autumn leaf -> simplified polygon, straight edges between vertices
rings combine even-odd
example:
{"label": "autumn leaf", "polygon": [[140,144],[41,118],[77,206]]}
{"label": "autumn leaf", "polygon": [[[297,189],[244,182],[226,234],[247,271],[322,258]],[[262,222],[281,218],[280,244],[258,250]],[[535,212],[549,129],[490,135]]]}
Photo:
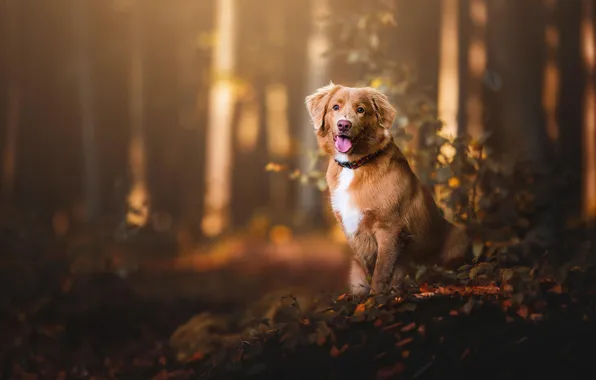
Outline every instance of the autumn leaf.
{"label": "autumn leaf", "polygon": [[473,243],[473,251],[474,257],[478,258],[481,254],[484,247],[484,244],[482,240],[476,239]]}
{"label": "autumn leaf", "polygon": [[563,290],[562,291],[562,286],[560,284],[556,284],[555,286],[548,290],[548,292],[554,293],[557,294],[561,294]]}
{"label": "autumn leaf", "polygon": [[457,177],[453,177],[449,179],[448,183],[449,187],[454,188],[458,188],[460,185],[461,184],[459,179]]}
{"label": "autumn leaf", "polygon": [[398,347],[402,347],[408,344],[414,340],[411,338],[406,338],[396,343],[397,348]]}
{"label": "autumn leaf", "polygon": [[465,349],[460,358],[460,360],[462,360],[466,358],[470,353],[470,349],[469,347]]}
{"label": "autumn leaf", "polygon": [[524,319],[525,319],[528,317],[528,313],[529,315],[528,309],[525,305],[521,305],[517,311],[517,314]]}
{"label": "autumn leaf", "polygon": [[359,313],[363,313],[366,309],[366,305],[363,303],[361,303],[357,305],[354,311],[354,314]]}
{"label": "autumn leaf", "polygon": [[347,293],[344,293],[339,296],[337,298],[338,301],[342,301],[342,300],[346,299],[347,295]]}
{"label": "autumn leaf", "polygon": [[401,331],[406,332],[408,332],[412,330],[416,327],[416,324],[413,322],[405,326],[401,329]]}
{"label": "autumn leaf", "polygon": [[374,78],[376,79],[372,80],[370,86],[378,89],[382,84],[382,82],[380,78]]}
{"label": "autumn leaf", "polygon": [[393,329],[402,325],[404,323],[398,322],[384,327],[382,330],[383,331],[387,331]]}
{"label": "autumn leaf", "polygon": [[342,353],[347,350],[348,346],[349,345],[345,344],[340,348],[342,349],[338,349],[334,344],[332,347],[330,351],[330,355],[333,357],[338,357]]}
{"label": "autumn leaf", "polygon": [[379,370],[378,370],[377,374],[377,378],[380,379],[387,379],[392,378],[397,375],[401,374],[405,369],[406,368],[404,364],[400,362],[399,362],[394,365],[390,367],[386,367]]}

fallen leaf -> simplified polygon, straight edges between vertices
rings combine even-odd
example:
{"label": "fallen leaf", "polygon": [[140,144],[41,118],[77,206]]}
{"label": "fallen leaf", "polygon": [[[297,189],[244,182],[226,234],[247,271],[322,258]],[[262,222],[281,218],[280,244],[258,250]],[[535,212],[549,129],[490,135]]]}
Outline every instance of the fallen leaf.
{"label": "fallen leaf", "polygon": [[478,258],[481,254],[484,247],[484,244],[482,240],[475,240],[473,244],[473,251],[474,257]]}
{"label": "fallen leaf", "polygon": [[556,284],[555,286],[548,290],[548,292],[554,293],[557,294],[561,294],[563,290],[562,291],[562,286],[560,284]]}
{"label": "fallen leaf", "polygon": [[406,332],[413,330],[416,326],[417,325],[413,322],[405,326],[401,329],[401,331]]}
{"label": "fallen leaf", "polygon": [[347,293],[344,293],[339,296],[337,298],[338,301],[344,300],[347,296]]}
{"label": "fallen leaf", "polygon": [[458,316],[458,314],[457,310],[451,310],[449,313],[450,316]]}
{"label": "fallen leaf", "polygon": [[341,349],[338,349],[334,344],[332,347],[330,351],[330,355],[333,357],[337,357],[346,350],[347,350],[348,346],[347,344],[344,344]]}
{"label": "fallen leaf", "polygon": [[406,338],[396,343],[397,348],[398,347],[401,347],[408,344],[414,340],[411,338]]}
{"label": "fallen leaf", "polygon": [[517,314],[524,319],[525,319],[528,317],[528,313],[529,315],[528,309],[525,305],[521,305],[517,311]]}
{"label": "fallen leaf", "polygon": [[502,305],[502,309],[505,311],[512,307],[512,301],[509,299],[505,300],[504,300],[501,305]]}
{"label": "fallen leaf", "polygon": [[398,322],[391,325],[385,326],[386,327],[382,328],[382,331],[387,331],[393,329],[402,325],[404,323]]}
{"label": "fallen leaf", "polygon": [[460,310],[461,310],[464,314],[469,315],[472,310],[474,306],[474,304],[473,300],[469,300],[466,304],[464,304]]}
{"label": "fallen leaf", "polygon": [[386,367],[379,370],[378,370],[377,374],[377,378],[380,379],[384,379],[391,378],[397,375],[402,373],[405,369],[406,368],[404,364],[400,362],[399,362],[394,365],[390,367]]}
{"label": "fallen leaf", "polygon": [[460,185],[461,184],[458,178],[457,177],[453,177],[449,179],[448,183],[449,187],[454,188],[458,188]]}
{"label": "fallen leaf", "polygon": [[470,354],[470,349],[469,347],[465,349],[460,358],[460,360],[462,360]]}
{"label": "fallen leaf", "polygon": [[366,305],[363,303],[359,303],[361,304],[358,304],[354,311],[354,314],[359,313],[363,313],[366,309]]}

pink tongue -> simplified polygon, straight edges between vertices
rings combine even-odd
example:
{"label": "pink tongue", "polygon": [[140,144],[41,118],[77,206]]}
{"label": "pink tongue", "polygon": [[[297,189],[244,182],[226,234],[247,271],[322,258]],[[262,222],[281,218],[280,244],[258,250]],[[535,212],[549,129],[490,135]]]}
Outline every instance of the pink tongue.
{"label": "pink tongue", "polygon": [[348,151],[352,148],[352,143],[350,139],[346,137],[340,136],[339,135],[335,141],[335,146],[337,150],[341,153],[344,153]]}

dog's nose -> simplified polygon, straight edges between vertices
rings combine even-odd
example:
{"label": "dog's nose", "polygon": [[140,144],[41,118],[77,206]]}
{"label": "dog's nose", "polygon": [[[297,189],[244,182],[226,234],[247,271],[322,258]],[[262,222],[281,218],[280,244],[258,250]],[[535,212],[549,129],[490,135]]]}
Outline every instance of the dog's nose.
{"label": "dog's nose", "polygon": [[339,120],[337,123],[338,128],[340,132],[346,132],[351,128],[352,124],[350,121],[346,120]]}

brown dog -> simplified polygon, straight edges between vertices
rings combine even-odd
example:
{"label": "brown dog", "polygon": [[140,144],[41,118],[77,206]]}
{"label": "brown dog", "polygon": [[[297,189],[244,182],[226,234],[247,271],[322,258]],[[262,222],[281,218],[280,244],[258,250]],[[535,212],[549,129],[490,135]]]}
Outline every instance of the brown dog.
{"label": "brown dog", "polygon": [[[410,271],[410,264],[445,265],[463,258],[468,246],[467,236],[462,230],[444,219],[431,194],[416,177],[402,153],[394,142],[389,130],[397,113],[385,95],[372,88],[351,88],[331,83],[306,98],[305,102],[313,123],[320,147],[331,157],[326,176],[330,191],[332,208],[346,235],[354,254],[350,278],[351,291],[355,295],[366,295],[371,288],[374,293],[384,293],[398,286]],[[366,278],[372,278],[371,285]]]}

